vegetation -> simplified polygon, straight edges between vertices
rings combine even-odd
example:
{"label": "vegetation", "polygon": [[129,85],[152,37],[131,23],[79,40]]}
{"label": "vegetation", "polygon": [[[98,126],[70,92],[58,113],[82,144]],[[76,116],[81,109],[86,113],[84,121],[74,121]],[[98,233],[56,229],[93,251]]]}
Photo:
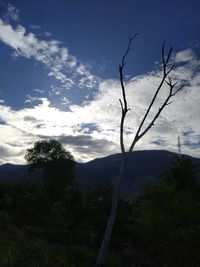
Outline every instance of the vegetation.
{"label": "vegetation", "polygon": [[197,185],[197,175],[195,175],[195,167],[191,160],[180,157],[177,157],[174,161],[171,169],[163,178],[160,182],[146,185],[145,192],[143,196],[138,200],[137,205],[136,217],[142,222],[137,228],[137,232],[135,237],[146,252],[159,262],[168,264],[166,266],[199,266],[200,258],[198,248],[200,245],[200,215],[199,211],[200,207],[200,191]]}
{"label": "vegetation", "polygon": [[[119,70],[120,82],[122,93],[122,99],[119,99],[121,110],[120,133],[120,144],[122,157],[121,162],[120,168],[117,176],[115,186],[113,192],[112,202],[111,209],[107,222],[104,234],[103,236],[96,263],[96,266],[103,266],[106,264],[109,245],[111,239],[113,228],[115,222],[118,205],[119,195],[122,182],[124,177],[124,173],[126,169],[128,159],[138,141],[152,128],[164,109],[173,102],[172,99],[185,85],[177,86],[178,82],[173,79],[171,73],[175,65],[171,63],[172,46],[171,46],[166,56],[165,54],[165,42],[163,43],[162,50],[162,76],[160,82],[157,87],[151,101],[147,107],[147,108],[136,131],[135,135],[129,148],[127,154],[125,149],[124,140],[124,125],[127,114],[130,110],[128,106],[127,98],[126,93],[124,73],[124,69],[126,65],[126,60],[127,56],[131,49],[131,44],[133,40],[138,34],[136,34],[132,37],[130,37],[129,41],[128,46],[122,58],[121,64],[119,66]],[[159,108],[153,113],[153,118],[151,112],[158,98],[158,96],[164,86],[165,83],[168,87],[168,92],[165,97],[162,101]]]}
{"label": "vegetation", "polygon": [[26,150],[25,158],[29,164],[30,162],[33,169],[34,168],[42,168],[48,163],[57,160],[64,160],[68,159],[69,160],[73,160],[73,157],[70,152],[65,150],[61,143],[54,139],[48,139],[50,140],[39,141],[35,142],[34,147]]}
{"label": "vegetation", "polygon": [[[93,267],[104,230],[112,198],[112,191],[109,185],[99,186],[89,192],[84,191],[76,185],[71,174],[75,172],[69,163],[65,178],[66,183],[59,177],[62,173],[57,168],[57,159],[52,161],[51,168],[55,168],[54,173],[58,170],[55,191],[49,190],[49,183],[55,185],[55,176],[50,172],[45,172],[45,181],[42,172],[40,181],[36,181],[25,178],[18,183],[10,182],[0,182],[0,266],[5,267],[37,267],[80,267]],[[199,266],[200,258],[199,252],[200,242],[200,193],[195,172],[195,167],[190,160],[178,156],[172,163],[172,167],[163,177],[156,182],[146,184],[142,195],[137,199],[130,198],[126,199],[120,197],[116,223],[114,227],[111,249],[106,267],[120,267],[153,266],[157,264],[170,267],[180,266],[184,267]]]}
{"label": "vegetation", "polygon": [[40,169],[42,170],[40,179],[42,184],[45,189],[48,196],[53,200],[57,200],[64,194],[66,187],[72,184],[74,176],[74,169],[75,163],[73,157],[70,152],[65,150],[61,143],[54,139],[49,139],[51,140],[38,141],[35,143],[33,148],[27,149],[25,156],[25,158],[30,165],[30,171],[33,171],[35,169]]}

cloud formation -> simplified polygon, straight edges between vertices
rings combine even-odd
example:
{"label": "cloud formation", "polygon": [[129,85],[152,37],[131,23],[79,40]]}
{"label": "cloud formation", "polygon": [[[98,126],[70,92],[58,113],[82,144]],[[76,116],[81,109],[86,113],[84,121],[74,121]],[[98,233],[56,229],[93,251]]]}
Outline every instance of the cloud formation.
{"label": "cloud formation", "polygon": [[[47,74],[59,81],[63,89],[70,89],[74,86],[96,90],[93,99],[89,98],[80,105],[73,104],[67,97],[63,96],[61,105],[69,107],[63,111],[54,107],[42,89],[34,89],[36,96],[27,95],[25,102],[26,107],[16,110],[12,107],[5,104],[3,100],[0,100],[0,134],[1,138],[0,155],[0,163],[10,162],[17,163],[23,163],[25,150],[31,146],[39,139],[56,138],[71,151],[77,161],[85,161],[119,152],[119,128],[121,112],[119,101],[121,97],[121,89],[119,81],[115,79],[102,80],[92,73],[91,69],[70,53],[68,49],[60,42],[54,39],[48,40],[39,38],[32,32],[27,33],[23,25],[12,26],[10,20],[19,21],[19,13],[16,8],[10,6],[6,19],[0,19],[0,41],[12,48],[15,57],[22,57],[39,62],[46,68]],[[135,149],[163,149],[177,151],[177,137],[181,136],[182,152],[194,156],[200,156],[200,82],[199,59],[192,49],[187,49],[174,54],[173,59],[177,65],[172,73],[172,77],[179,82],[186,85],[183,91],[176,95],[174,102],[165,109],[152,129],[138,143]],[[126,148],[130,146],[135,133],[160,81],[162,74],[158,69],[154,71],[129,79],[125,82],[128,105],[131,110],[128,114],[125,124],[124,136]],[[155,115],[167,93],[168,87],[165,85],[159,95],[155,106],[150,113],[150,119]],[[60,89],[52,84],[51,93],[60,95]],[[39,30],[38,25],[32,25],[32,29]]]}
{"label": "cloud formation", "polygon": [[19,11],[16,7],[9,3],[8,3],[6,12],[4,16],[3,17],[6,22],[12,21],[19,22],[20,20]]}
{"label": "cloud formation", "polygon": [[[37,62],[42,63],[47,70],[48,76],[53,77],[61,83],[61,87],[65,89],[69,89],[73,86],[76,86],[80,88],[92,88],[98,84],[99,78],[94,75],[90,73],[89,67],[80,62],[78,59],[70,54],[68,49],[62,45],[62,43],[54,39],[50,40],[42,40],[38,38],[35,34],[31,32],[27,33],[26,29],[22,25],[12,26],[9,21],[0,19],[0,41],[1,41],[13,49],[13,56],[18,57],[23,57],[29,59],[33,59]],[[14,11],[15,13],[15,19],[17,22],[17,11],[14,7],[10,6],[9,10],[10,10],[9,16],[6,17],[11,17],[11,10],[12,12],[12,19],[14,19]]]}
{"label": "cloud formation", "polygon": [[[121,96],[121,90],[119,80],[106,80],[100,82],[99,87],[94,99],[81,105],[75,105],[71,104],[68,111],[62,111],[52,106],[49,100],[45,97],[39,98],[34,102],[32,107],[26,108],[16,111],[11,107],[0,105],[0,110],[1,118],[5,123],[0,126],[0,135],[3,136],[2,144],[10,151],[13,144],[18,144],[14,154],[8,158],[15,163],[24,159],[16,153],[22,153],[38,139],[56,138],[64,144],[72,153],[78,161],[86,161],[120,151],[119,144],[119,127],[121,112],[120,104],[118,100]],[[161,115],[156,124],[144,138],[138,142],[136,149],[164,149],[173,151],[177,151],[177,137],[181,135],[182,152],[194,156],[200,156],[200,126],[199,122],[200,112],[199,106],[200,100],[200,74],[195,64],[191,64],[191,57],[190,59],[178,62],[177,68],[173,71],[173,76],[181,82],[185,82],[185,76],[187,76],[187,85],[180,93],[176,95],[173,103],[167,107]],[[158,85],[162,75],[161,71],[155,71],[141,76],[135,77],[126,82],[126,89],[128,102],[131,110],[128,114],[125,126],[125,139],[126,147],[128,148],[150,101]],[[165,85],[158,97],[155,107],[150,114],[150,118],[153,117],[166,95],[168,89]],[[7,160],[8,156],[1,160]],[[193,60],[197,61],[196,55]]]}

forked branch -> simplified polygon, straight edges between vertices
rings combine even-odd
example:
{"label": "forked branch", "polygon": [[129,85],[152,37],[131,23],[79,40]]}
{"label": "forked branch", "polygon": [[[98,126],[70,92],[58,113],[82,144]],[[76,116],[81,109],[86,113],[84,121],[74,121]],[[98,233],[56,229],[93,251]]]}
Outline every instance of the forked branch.
{"label": "forked branch", "polygon": [[[139,126],[132,143],[130,147],[129,152],[132,152],[135,145],[150,129],[154,124],[157,119],[163,110],[166,106],[172,103],[173,102],[169,102],[170,99],[181,90],[184,86],[180,86],[178,89],[174,90],[177,85],[178,82],[172,82],[172,78],[169,75],[175,66],[176,65],[170,65],[170,60],[172,52],[172,45],[170,48],[167,54],[167,56],[165,56],[165,43],[164,41],[162,48],[162,63],[163,74],[160,82],[147,110]],[[165,82],[169,87],[169,92],[166,98],[161,106],[158,110],[151,122],[150,122],[146,128],[142,131],[142,128],[147,119],[150,112],[162,87]]]}
{"label": "forked branch", "polygon": [[130,50],[131,44],[133,40],[138,34],[137,32],[135,35],[129,38],[129,41],[128,46],[122,58],[122,61],[120,65],[119,66],[120,81],[121,85],[123,100],[119,99],[119,100],[121,107],[122,115],[121,113],[120,131],[120,143],[121,151],[125,156],[125,152],[124,141],[123,136],[124,122],[126,115],[126,113],[130,110],[127,105],[126,92],[125,93],[124,78],[123,71],[126,64],[126,58]]}
{"label": "forked branch", "polygon": [[[116,182],[114,188],[110,215],[109,216],[106,227],[97,259],[96,266],[105,266],[106,261],[108,252],[108,248],[112,233],[113,226],[115,221],[118,202],[119,194],[125,171],[127,163],[127,158],[132,151],[135,145],[150,129],[154,124],[157,119],[160,115],[164,108],[171,103],[170,99],[180,91],[183,87],[182,85],[176,90],[177,82],[173,82],[171,77],[169,75],[173,69],[175,65],[170,65],[170,60],[172,52],[172,46],[165,57],[165,43],[163,43],[162,50],[162,68],[163,72],[161,80],[151,101],[141,122],[139,126],[129,150],[128,154],[125,153],[124,140],[124,123],[127,113],[130,109],[128,107],[124,82],[124,76],[123,72],[126,64],[125,60],[130,50],[131,44],[133,40],[137,35],[136,33],[134,36],[129,39],[128,46],[122,58],[122,61],[119,67],[120,80],[122,92],[122,99],[119,99],[122,115],[121,113],[120,132],[120,144],[123,157],[121,163],[119,172],[116,178]],[[168,84],[169,91],[167,96],[153,118],[144,130],[142,129],[154,104],[159,93],[164,83]]]}

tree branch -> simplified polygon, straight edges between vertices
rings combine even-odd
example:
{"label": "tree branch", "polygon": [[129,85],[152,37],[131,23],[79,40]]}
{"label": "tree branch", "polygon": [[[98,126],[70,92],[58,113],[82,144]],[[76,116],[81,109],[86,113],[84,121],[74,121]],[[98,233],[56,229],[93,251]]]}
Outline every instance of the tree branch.
{"label": "tree branch", "polygon": [[[165,58],[165,42],[163,43],[162,50],[162,61],[163,75],[160,84],[159,84],[155,93],[139,126],[132,143],[130,147],[128,155],[125,153],[124,140],[124,123],[126,115],[129,110],[127,103],[125,88],[124,83],[124,78],[123,71],[126,63],[125,61],[127,56],[129,52],[132,41],[137,35],[136,33],[133,37],[129,38],[128,46],[122,58],[122,61],[119,67],[120,80],[123,98],[119,99],[122,115],[121,113],[120,132],[120,143],[122,154],[122,158],[119,172],[116,178],[116,183],[114,187],[111,209],[110,215],[108,219],[105,232],[103,237],[96,264],[96,266],[105,266],[107,256],[108,248],[111,237],[116,215],[120,190],[122,182],[124,177],[124,173],[127,165],[127,160],[135,145],[149,130],[152,127],[164,108],[171,103],[170,98],[177,94],[183,87],[183,86],[174,91],[177,84],[177,82],[173,83],[171,78],[169,75],[175,65],[169,66],[170,59],[172,51],[172,47],[171,46]],[[144,130],[140,133],[142,128],[159,93],[165,81],[169,88],[169,92],[167,96],[159,109],[152,120]]]}
{"label": "tree branch", "polygon": [[[166,81],[167,77],[169,77],[170,72],[172,71],[175,66],[176,65],[172,65],[172,66],[168,68],[169,63],[172,51],[172,45],[170,48],[165,58],[165,43],[164,41],[162,48],[162,58],[163,66],[162,64],[163,72],[163,76],[159,85],[145,114],[139,126],[132,143],[130,147],[129,152],[133,152],[132,151],[137,141],[152,127],[155,121],[163,109],[165,107],[161,107],[161,108],[160,112],[157,113],[155,117],[147,128],[140,134],[142,127],[144,124],[148,116],[151,109],[154,104],[158,94],[160,91],[165,81],[168,85],[170,84],[171,91],[175,85],[176,84],[172,85],[171,78],[169,78],[169,81]],[[167,99],[165,106],[167,105],[169,99]]]}
{"label": "tree branch", "polygon": [[124,122],[126,115],[126,113],[130,110],[127,105],[126,92],[125,93],[124,78],[123,71],[126,63],[125,61],[128,54],[129,53],[131,44],[133,40],[138,34],[137,32],[135,35],[129,38],[129,42],[126,50],[122,58],[122,61],[120,65],[119,66],[120,82],[122,91],[123,101],[123,103],[121,99],[119,99],[122,111],[122,113],[120,125],[120,144],[121,150],[123,154],[125,153],[124,140],[123,134],[124,130]]}
{"label": "tree branch", "polygon": [[172,81],[170,77],[169,78],[169,82],[167,82],[167,83],[169,87],[169,93],[164,102],[157,112],[153,119],[143,132],[139,135],[138,136],[138,140],[144,136],[150,129],[155,123],[155,122],[163,110],[166,106],[171,104],[174,101],[169,102],[170,99],[182,89],[183,89],[184,85],[182,86],[174,92],[173,91],[174,87],[176,86],[178,82],[172,83]]}

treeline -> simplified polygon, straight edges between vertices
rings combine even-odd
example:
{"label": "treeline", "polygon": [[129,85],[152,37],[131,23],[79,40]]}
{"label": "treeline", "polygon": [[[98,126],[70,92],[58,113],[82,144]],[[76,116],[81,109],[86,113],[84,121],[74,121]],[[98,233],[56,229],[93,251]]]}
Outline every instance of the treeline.
{"label": "treeline", "polygon": [[[87,267],[94,266],[110,209],[112,194],[110,185],[98,186],[93,191],[85,192],[74,183],[74,168],[75,164],[70,153],[66,154],[62,147],[55,141],[37,142],[32,149],[27,150],[26,157],[31,164],[31,169],[38,168],[42,169],[39,181],[32,181],[27,176],[18,183],[0,182],[0,266],[5,267]],[[117,267],[152,266],[174,266],[199,267],[200,257],[199,249],[200,245],[200,192],[197,182],[197,176],[195,172],[195,167],[190,160],[178,157],[173,161],[171,169],[159,181],[146,184],[143,195],[136,199],[131,197],[124,199],[121,195],[117,217],[112,239],[108,265]]]}

